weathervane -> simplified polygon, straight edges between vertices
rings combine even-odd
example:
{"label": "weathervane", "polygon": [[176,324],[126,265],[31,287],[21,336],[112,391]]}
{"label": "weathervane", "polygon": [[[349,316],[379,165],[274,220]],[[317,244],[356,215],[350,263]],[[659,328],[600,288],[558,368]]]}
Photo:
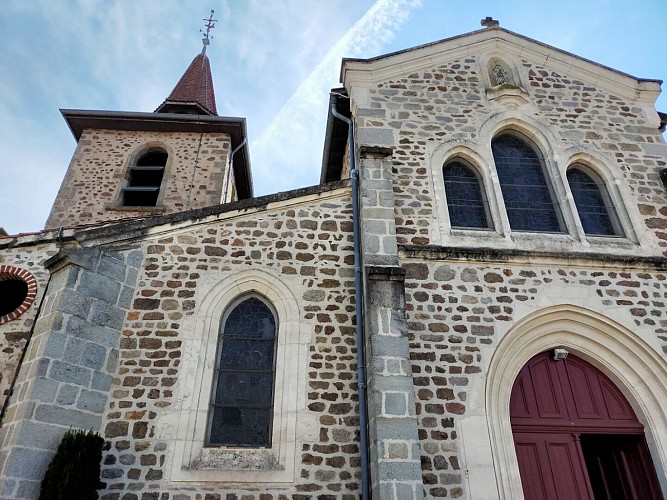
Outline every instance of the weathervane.
{"label": "weathervane", "polygon": [[204,18],[205,25],[206,31],[200,30],[200,32],[204,34],[204,38],[202,40],[203,46],[202,53],[205,53],[206,49],[206,46],[210,45],[210,38],[214,38],[211,36],[209,36],[211,30],[215,28],[215,24],[218,20],[213,18],[214,11],[212,8],[209,18]]}

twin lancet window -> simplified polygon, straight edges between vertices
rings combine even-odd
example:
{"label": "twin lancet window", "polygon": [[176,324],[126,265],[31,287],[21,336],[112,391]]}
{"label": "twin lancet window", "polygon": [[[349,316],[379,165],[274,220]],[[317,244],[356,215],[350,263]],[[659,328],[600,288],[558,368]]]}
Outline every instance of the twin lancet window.
{"label": "twin lancet window", "polygon": [[[562,217],[544,170],[542,159],[528,142],[513,134],[503,134],[493,139],[491,146],[497,174],[510,227],[514,231],[557,233],[564,232]],[[451,226],[457,228],[487,229],[492,227],[490,213],[483,182],[475,169],[456,159],[443,166],[444,185]],[[575,164],[567,171],[567,179],[585,234],[596,236],[621,236],[622,232],[607,190],[602,180],[585,166]]]}
{"label": "twin lancet window", "polygon": [[156,206],[168,156],[166,152],[160,149],[151,150],[139,157],[135,164],[129,167],[128,172],[128,177],[126,185],[123,189],[122,198],[122,202],[123,206],[132,207],[152,207]]}
{"label": "twin lancet window", "polygon": [[209,413],[207,444],[213,446],[270,447],[273,410],[273,393],[275,377],[275,360],[277,328],[276,316],[267,303],[254,295],[235,302],[228,310],[221,322],[215,373]]}

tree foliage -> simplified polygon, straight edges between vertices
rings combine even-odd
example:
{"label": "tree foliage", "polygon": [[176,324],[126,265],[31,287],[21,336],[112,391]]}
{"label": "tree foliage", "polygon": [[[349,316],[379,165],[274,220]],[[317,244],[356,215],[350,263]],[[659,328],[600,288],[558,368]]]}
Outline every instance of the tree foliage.
{"label": "tree foliage", "polygon": [[65,433],[56,453],[51,462],[42,481],[39,500],[69,500],[73,499],[82,500],[94,500],[98,498],[97,491],[101,486],[100,480],[100,465],[104,440],[98,433],[91,431],[75,430],[71,429]]}

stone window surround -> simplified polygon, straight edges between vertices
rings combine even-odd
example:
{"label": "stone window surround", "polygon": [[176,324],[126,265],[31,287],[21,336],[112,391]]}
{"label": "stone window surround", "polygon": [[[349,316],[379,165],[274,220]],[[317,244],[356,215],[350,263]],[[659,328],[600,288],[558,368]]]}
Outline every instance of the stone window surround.
{"label": "stone window surround", "polygon": [[[595,164],[595,159],[591,162],[584,159],[581,161],[570,161],[565,174],[571,170],[578,170],[588,176],[596,185],[599,193],[605,204],[604,208],[611,223],[612,227],[616,234],[606,236],[609,237],[625,237],[625,229],[618,217],[615,200],[610,195],[607,181],[600,175],[600,171],[607,173],[605,168],[597,168],[590,163]],[[620,209],[624,209],[624,205],[621,205]],[[612,187],[615,182],[612,179]],[[595,236],[590,234],[588,237]]]}
{"label": "stone window surround", "polygon": [[[310,338],[301,326],[298,304],[289,287],[280,279],[266,271],[249,270],[233,274],[218,282],[202,286],[208,288],[195,315],[181,330],[184,356],[176,396],[179,405],[174,415],[176,432],[169,445],[174,447],[173,463],[166,465],[170,480],[174,482],[277,483],[290,483],[294,481],[297,440],[297,416],[305,407],[305,389],[308,349]],[[258,294],[266,298],[274,307],[278,323],[272,440],[271,448],[204,447],[220,321],[225,311],[242,295]]]}
{"label": "stone window surround", "polygon": [[25,298],[21,304],[16,309],[5,315],[0,317],[0,324],[6,323],[17,318],[25,312],[32,305],[37,294],[37,284],[36,280],[32,274],[24,269],[8,265],[0,265],[0,280],[3,275],[7,275],[25,282],[27,286],[27,293]]}
{"label": "stone window surround", "polygon": [[547,307],[529,313],[504,334],[492,354],[485,377],[480,377],[471,387],[479,406],[475,414],[464,416],[458,424],[470,498],[487,497],[491,491],[497,491],[499,499],[523,499],[520,477],[509,417],[509,402],[514,380],[525,363],[536,354],[556,347],[563,348],[594,365],[613,380],[628,400],[645,428],[645,434],[663,491],[667,490],[667,412],[665,408],[667,390],[660,381],[667,379],[667,365],[654,338],[639,334],[601,313],[576,305],[564,303]]}
{"label": "stone window surround", "polygon": [[[104,209],[115,211],[146,212],[164,212],[166,208],[163,202],[165,191],[165,186],[168,185],[168,181],[173,179],[173,172],[174,152],[164,141],[149,141],[135,147],[127,157],[122,168],[121,182],[119,182],[114,201],[105,205]],[[123,203],[123,190],[130,176],[130,170],[144,154],[148,153],[151,149],[162,149],[167,153],[168,157],[163,171],[163,175],[159,193],[155,206],[125,206]]]}
{"label": "stone window surround", "polygon": [[[608,166],[615,164],[614,160],[607,158],[583,145],[563,149],[552,133],[528,116],[517,117],[518,112],[501,112],[489,118],[480,128],[480,133],[477,140],[454,140],[441,143],[432,151],[430,163],[437,217],[433,225],[432,239],[434,244],[444,245],[461,244],[473,244],[477,246],[485,242],[494,247],[512,248],[522,241],[534,239],[536,235],[543,241],[547,239],[570,250],[583,251],[595,250],[595,246],[612,244],[617,248],[636,252],[636,245],[646,246],[648,237],[640,228],[644,227],[635,205],[626,201],[632,199],[621,176],[614,174]],[[545,164],[545,173],[555,194],[566,233],[535,233],[511,231],[504,204],[491,149],[491,138],[508,131],[513,131],[529,139],[542,156]],[[460,157],[478,170],[480,174],[491,214],[493,230],[452,228],[449,220],[442,168],[447,163]],[[603,181],[616,213],[623,237],[586,235],[581,224],[566,176],[566,170],[576,163],[585,166],[593,171]]]}

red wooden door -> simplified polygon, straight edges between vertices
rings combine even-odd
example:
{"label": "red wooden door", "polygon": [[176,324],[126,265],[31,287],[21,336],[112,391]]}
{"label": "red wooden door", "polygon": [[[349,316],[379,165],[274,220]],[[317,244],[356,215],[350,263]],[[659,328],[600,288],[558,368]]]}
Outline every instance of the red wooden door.
{"label": "red wooden door", "polygon": [[558,361],[553,360],[551,350],[535,356],[523,367],[514,384],[510,404],[511,422],[524,493],[526,500],[643,500],[662,498],[643,434],[643,426],[637,419],[630,405],[611,380],[590,364],[574,356]]}

